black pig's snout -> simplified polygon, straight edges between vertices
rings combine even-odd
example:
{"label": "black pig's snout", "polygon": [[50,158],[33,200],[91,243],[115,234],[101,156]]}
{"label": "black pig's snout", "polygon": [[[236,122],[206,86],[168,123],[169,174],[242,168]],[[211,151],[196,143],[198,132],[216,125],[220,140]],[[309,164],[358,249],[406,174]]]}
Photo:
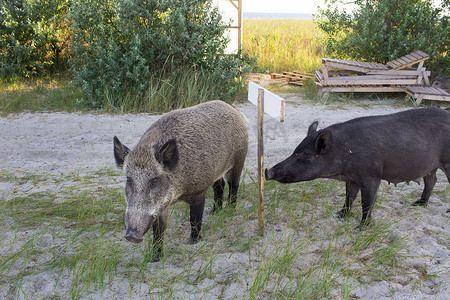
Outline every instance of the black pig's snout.
{"label": "black pig's snout", "polygon": [[143,241],[143,238],[139,235],[138,235],[136,231],[128,231],[125,235],[125,237],[128,241],[136,244],[139,243]]}

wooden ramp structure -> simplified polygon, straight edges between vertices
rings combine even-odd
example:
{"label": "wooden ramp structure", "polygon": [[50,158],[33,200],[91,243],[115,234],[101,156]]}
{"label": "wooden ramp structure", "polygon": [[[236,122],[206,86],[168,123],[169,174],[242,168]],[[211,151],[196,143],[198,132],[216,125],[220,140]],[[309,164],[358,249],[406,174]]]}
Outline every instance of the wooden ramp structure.
{"label": "wooden ramp structure", "polygon": [[322,59],[322,68],[315,73],[315,82],[319,89],[319,94],[324,97],[330,92],[405,92],[412,97],[416,99],[416,103],[420,104],[423,99],[437,100],[442,101],[450,101],[450,95],[444,90],[437,88],[431,88],[429,78],[431,72],[426,70],[424,63],[430,56],[423,52],[418,50],[389,62],[386,64],[367,62],[342,60],[325,58]]}
{"label": "wooden ramp structure", "polygon": [[313,75],[308,73],[296,71],[291,71],[293,72],[272,73],[270,74],[271,78],[271,79],[280,80],[284,80],[289,84],[300,86],[303,86],[306,80],[308,79],[312,79]]}

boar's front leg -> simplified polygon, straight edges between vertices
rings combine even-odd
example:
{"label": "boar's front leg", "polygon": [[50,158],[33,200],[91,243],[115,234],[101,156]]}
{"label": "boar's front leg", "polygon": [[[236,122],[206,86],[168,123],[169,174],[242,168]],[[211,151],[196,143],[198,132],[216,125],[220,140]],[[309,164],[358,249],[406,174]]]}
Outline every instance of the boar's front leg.
{"label": "boar's front leg", "polygon": [[361,229],[371,223],[371,214],[376,197],[376,194],[380,183],[380,179],[366,179],[361,187],[362,212],[362,219],[360,225],[357,227]]}
{"label": "boar's front leg", "polygon": [[206,196],[206,192],[193,198],[190,203],[190,217],[191,233],[190,238],[188,244],[194,244],[202,239],[201,232],[203,214]]}
{"label": "boar's front leg", "polygon": [[152,262],[158,262],[163,253],[163,243],[167,222],[167,212],[163,212],[155,221],[152,226],[153,226],[153,245],[150,253]]}
{"label": "boar's front leg", "polygon": [[420,199],[412,204],[412,205],[417,206],[426,206],[427,204],[432,191],[437,181],[436,173],[437,169],[433,170],[435,171],[430,172],[427,176],[423,177],[424,183],[424,189]]}
{"label": "boar's front leg", "polygon": [[343,208],[337,213],[337,217],[342,219],[343,218],[347,217],[350,211],[352,205],[360,190],[359,186],[354,182],[352,181],[347,181],[346,184],[346,199]]}

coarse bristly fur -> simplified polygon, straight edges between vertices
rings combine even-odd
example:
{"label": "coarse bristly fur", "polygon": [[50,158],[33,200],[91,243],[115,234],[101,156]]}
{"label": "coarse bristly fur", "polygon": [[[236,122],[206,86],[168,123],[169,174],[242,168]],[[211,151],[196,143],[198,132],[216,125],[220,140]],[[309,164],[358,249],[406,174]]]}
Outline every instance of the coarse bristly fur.
{"label": "coarse bristly fur", "polygon": [[114,142],[114,153],[117,165],[125,170],[127,178],[126,189],[127,209],[124,216],[125,227],[127,231],[126,238],[132,242],[140,242],[152,224],[156,254],[154,260],[158,260],[162,250],[162,242],[168,207],[180,200],[190,203],[191,214],[191,237],[190,242],[194,243],[201,239],[201,224],[207,187],[214,186],[215,209],[222,207],[223,189],[226,181],[229,185],[231,202],[236,201],[236,194],[248,147],[248,138],[247,127],[243,116],[239,111],[222,101],[217,100],[170,112],[164,115],[147,130],[133,150],[130,150],[115,137]]}

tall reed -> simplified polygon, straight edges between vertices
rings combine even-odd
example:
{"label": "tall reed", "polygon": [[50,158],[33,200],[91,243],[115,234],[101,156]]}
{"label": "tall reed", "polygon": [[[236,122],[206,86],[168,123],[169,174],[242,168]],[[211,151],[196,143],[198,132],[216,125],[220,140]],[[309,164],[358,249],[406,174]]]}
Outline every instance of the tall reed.
{"label": "tall reed", "polygon": [[268,71],[272,72],[293,71],[293,70],[310,72],[320,67],[322,57],[324,52],[320,37],[321,33],[313,22],[308,20],[244,20],[243,50],[251,56],[257,56],[257,63],[256,72],[264,72]]}
{"label": "tall reed", "polygon": [[121,96],[113,96],[107,90],[105,94],[106,101],[106,105],[105,109],[126,112],[162,112],[192,106],[196,104],[212,100],[219,99],[226,101],[232,101],[232,94],[240,93],[244,88],[243,82],[236,79],[232,86],[224,86],[223,81],[218,78],[202,70],[186,69],[168,74],[164,74],[159,77],[149,78],[149,86],[144,96],[135,96],[131,93]]}

